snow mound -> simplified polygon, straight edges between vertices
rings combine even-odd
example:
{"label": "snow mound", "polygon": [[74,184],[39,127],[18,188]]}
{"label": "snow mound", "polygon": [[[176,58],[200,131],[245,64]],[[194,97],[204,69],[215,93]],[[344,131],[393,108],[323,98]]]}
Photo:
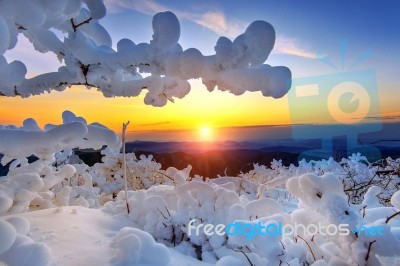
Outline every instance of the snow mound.
{"label": "snow mound", "polygon": [[148,233],[135,228],[125,227],[118,232],[113,241],[112,245],[116,248],[115,253],[112,259],[112,262],[120,264],[133,264],[144,263],[150,265],[168,265],[170,261],[170,253],[167,247],[161,244],[155,242],[154,238]]}
{"label": "snow mound", "polygon": [[396,191],[398,192],[394,193],[391,199],[391,204],[398,209],[400,209],[400,191]]}
{"label": "snow mound", "polygon": [[0,246],[0,254],[4,253],[6,251],[11,247],[15,240],[16,236],[16,231],[14,227],[10,224],[5,221],[1,220],[0,221],[0,237],[1,241]]}
{"label": "snow mound", "polygon": [[7,223],[8,222],[13,225],[16,230],[17,233],[22,235],[26,235],[29,233],[30,229],[30,225],[29,221],[25,218],[21,217],[11,217],[7,219]]}
{"label": "snow mound", "polygon": [[30,225],[27,219],[20,217],[11,217],[5,221],[0,219],[0,262],[4,262],[9,266],[20,266],[27,265],[41,266],[48,265],[50,262],[52,257],[50,248],[46,244],[33,241],[30,237],[26,236],[30,230]]}
{"label": "snow mound", "polygon": [[1,213],[5,212],[9,210],[13,204],[13,200],[9,197],[5,195],[0,194],[0,213]]}

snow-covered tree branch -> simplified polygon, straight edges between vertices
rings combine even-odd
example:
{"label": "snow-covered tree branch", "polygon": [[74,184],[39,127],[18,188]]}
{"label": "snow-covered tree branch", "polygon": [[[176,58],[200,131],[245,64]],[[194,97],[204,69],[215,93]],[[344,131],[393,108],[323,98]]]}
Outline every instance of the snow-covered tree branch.
{"label": "snow-covered tree branch", "polygon": [[[277,98],[284,96],[291,87],[291,72],[287,67],[281,66],[272,67],[264,64],[275,44],[275,32],[272,25],[264,21],[256,21],[250,24],[244,32],[232,41],[225,37],[220,37],[215,46],[215,55],[205,56],[197,49],[191,48],[184,51],[178,42],[180,37],[180,24],[177,17],[171,12],[158,13],[153,18],[153,36],[149,43],[135,44],[132,40],[126,39],[119,40],[114,51],[111,37],[99,21],[107,12],[102,0],[70,0],[60,1],[46,0],[40,1],[2,0],[0,6],[0,96],[16,96],[27,97],[54,90],[61,91],[74,85],[84,85],[88,87],[96,87],[106,97],[113,97],[117,96],[130,97],[138,96],[143,90],[147,90],[144,103],[155,106],[163,106],[169,101],[173,102],[175,98],[182,98],[190,92],[189,79],[200,78],[209,91],[217,89],[240,95],[247,91],[261,91],[262,95]],[[4,53],[16,47],[19,34],[23,34],[39,53],[53,53],[60,61],[59,69],[49,73],[44,73],[31,78],[26,77],[27,69],[24,63],[19,61],[7,62]],[[142,77],[141,73],[148,73],[147,77]]]}

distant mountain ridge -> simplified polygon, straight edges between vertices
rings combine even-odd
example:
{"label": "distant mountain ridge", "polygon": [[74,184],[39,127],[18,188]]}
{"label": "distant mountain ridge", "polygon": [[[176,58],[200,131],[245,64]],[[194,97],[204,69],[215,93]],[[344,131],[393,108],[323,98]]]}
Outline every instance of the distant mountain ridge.
{"label": "distant mountain ridge", "polygon": [[181,151],[195,153],[216,150],[254,150],[261,149],[271,151],[278,151],[285,150],[290,152],[314,148],[318,148],[319,142],[314,140],[310,141],[304,141],[299,144],[290,139],[283,139],[264,143],[258,142],[251,142],[245,141],[241,142],[231,141],[201,142],[168,142],[146,141],[132,141],[126,143],[126,149],[128,152],[141,151],[156,152],[160,153]]}
{"label": "distant mountain ridge", "polygon": [[[284,165],[297,164],[301,153],[310,149],[318,149],[320,142],[316,141],[295,142],[291,140],[280,140],[282,141],[268,143],[236,142],[232,141],[220,142],[167,142],[139,141],[129,142],[126,144],[127,152],[135,152],[138,157],[140,154],[149,155],[153,155],[154,160],[161,164],[163,170],[171,166],[181,169],[186,167],[190,164],[193,168],[191,174],[196,174],[206,177],[217,177],[217,175],[225,175],[235,176],[243,172],[247,172],[253,168],[253,164],[259,164],[269,166],[273,159],[281,159]],[[76,150],[75,154],[79,156],[84,162],[90,166],[101,161],[102,156],[100,151],[88,150]],[[379,149],[383,158],[390,156],[394,158],[400,157],[400,147],[374,146]],[[339,143],[334,154],[334,159],[339,160],[346,155],[345,146]],[[8,166],[0,166],[0,176],[8,174]]]}

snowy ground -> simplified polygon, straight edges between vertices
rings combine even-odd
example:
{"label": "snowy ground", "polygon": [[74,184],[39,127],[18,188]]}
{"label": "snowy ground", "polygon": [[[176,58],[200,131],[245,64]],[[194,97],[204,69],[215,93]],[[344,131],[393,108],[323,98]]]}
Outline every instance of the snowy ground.
{"label": "snowy ground", "polygon": [[[2,217],[6,220],[11,217],[22,217],[26,219],[30,222],[30,231],[27,235],[35,241],[44,243],[50,247],[51,251],[51,265],[114,265],[119,264],[111,261],[116,255],[116,250],[112,245],[113,239],[120,229],[131,224],[130,220],[124,215],[116,217],[105,213],[99,209],[92,209],[76,206],[70,206],[36,211]],[[169,247],[170,263],[164,265],[212,265],[182,254]],[[154,265],[142,262],[134,265]]]}

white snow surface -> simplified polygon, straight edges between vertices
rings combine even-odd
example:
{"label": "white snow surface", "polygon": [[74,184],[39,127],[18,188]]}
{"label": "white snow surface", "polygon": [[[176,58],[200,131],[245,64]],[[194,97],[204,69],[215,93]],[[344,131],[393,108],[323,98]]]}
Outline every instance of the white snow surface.
{"label": "white snow surface", "polygon": [[[0,222],[0,235],[2,231],[2,226],[5,221],[20,219],[29,223],[30,227],[28,235],[30,242],[48,248],[52,252],[48,255],[49,265],[140,265],[144,266],[157,265],[194,265],[203,266],[210,264],[199,261],[191,257],[183,255],[177,251],[155,242],[151,235],[138,229],[124,227],[131,225],[130,221],[125,215],[112,216],[105,213],[100,209],[92,209],[76,206],[62,207],[31,212],[10,216],[2,216]],[[11,257],[16,258],[24,254],[18,252],[37,252],[34,245],[27,248],[17,247],[9,254],[7,258]],[[36,263],[40,262],[38,258],[32,257],[23,264],[14,264],[10,258],[9,265],[46,265]],[[7,244],[2,237],[1,246]],[[126,236],[133,236],[131,240]],[[121,241],[121,236],[125,236]],[[0,255],[1,260],[4,255]]]}

